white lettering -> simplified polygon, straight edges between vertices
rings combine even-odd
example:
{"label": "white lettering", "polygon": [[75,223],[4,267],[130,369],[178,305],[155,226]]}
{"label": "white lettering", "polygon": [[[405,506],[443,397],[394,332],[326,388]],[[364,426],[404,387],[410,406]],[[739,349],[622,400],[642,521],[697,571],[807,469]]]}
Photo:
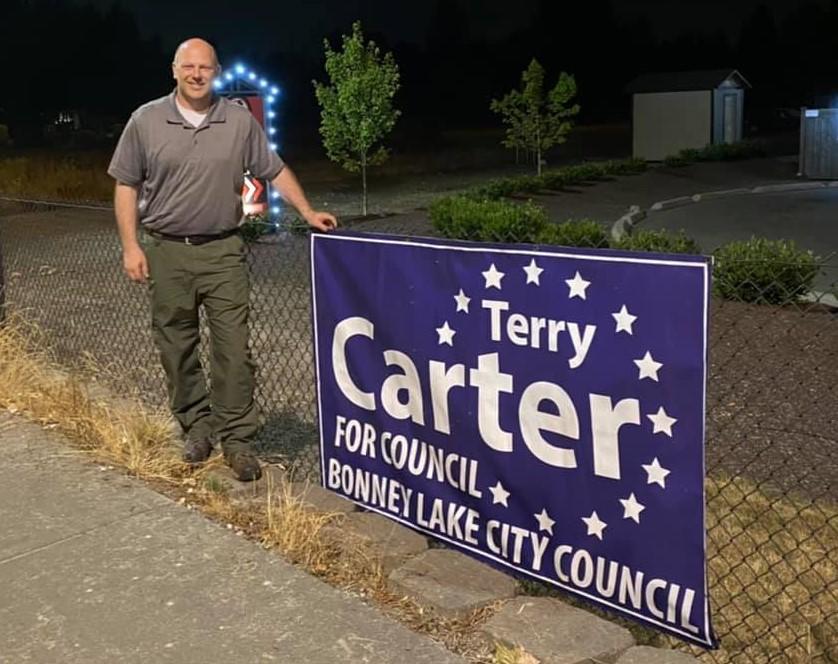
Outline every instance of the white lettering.
{"label": "white lettering", "polygon": [[496,451],[511,452],[513,447],[513,439],[512,434],[503,430],[500,426],[500,392],[511,393],[513,389],[513,375],[500,372],[498,353],[478,355],[478,368],[470,370],[470,384],[478,388],[478,425],[481,436],[486,444]]}
{"label": "white lettering", "polygon": [[357,406],[372,411],[376,410],[374,393],[364,392],[355,384],[350,375],[346,359],[346,344],[351,337],[359,335],[374,339],[374,325],[368,320],[361,317],[350,317],[337,324],[335,328],[332,349],[332,364],[336,381],[341,391],[348,400]]}
{"label": "white lettering", "polygon": [[574,357],[569,359],[568,363],[571,369],[578,368],[584,362],[593,340],[596,329],[596,325],[585,325],[584,336],[580,338],[578,324],[574,323],[567,323],[568,329],[575,354]]}
{"label": "white lettering", "polygon": [[429,364],[431,395],[435,430],[450,435],[449,407],[448,394],[453,387],[465,387],[465,368],[463,364],[456,364],[446,370],[446,365],[442,362],[431,360]]}
{"label": "white lettering", "polygon": [[635,399],[623,399],[613,408],[610,396],[595,394],[589,394],[593,440],[594,471],[597,476],[620,480],[619,429],[625,424],[640,425],[639,401]]}
{"label": "white lettering", "polygon": [[[388,414],[396,419],[410,419],[418,425],[424,425],[423,405],[421,385],[417,370],[410,357],[399,351],[389,350],[384,352],[384,356],[387,366],[396,365],[403,370],[403,374],[392,374],[384,381],[381,390],[382,405]],[[399,392],[405,391],[407,395],[407,401],[402,403],[399,398]]]}
{"label": "white lettering", "polygon": [[[579,440],[579,425],[576,410],[567,392],[557,385],[547,382],[536,382],[528,386],[522,395],[519,407],[519,420],[524,441],[537,458],[547,464],[563,468],[573,468],[577,466],[575,453],[572,449],[559,447],[549,444],[542,435],[540,430],[547,430],[575,440]],[[551,400],[559,410],[559,416],[539,410],[540,403],[545,400]]]}

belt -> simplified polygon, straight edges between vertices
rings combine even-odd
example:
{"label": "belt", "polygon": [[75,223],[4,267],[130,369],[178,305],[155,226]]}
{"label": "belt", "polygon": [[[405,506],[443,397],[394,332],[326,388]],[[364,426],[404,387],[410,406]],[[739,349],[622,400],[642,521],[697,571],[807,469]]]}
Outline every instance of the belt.
{"label": "belt", "polygon": [[163,240],[177,242],[189,245],[199,245],[226,238],[236,234],[240,231],[237,227],[217,234],[176,235],[148,229],[146,232],[153,237]]}

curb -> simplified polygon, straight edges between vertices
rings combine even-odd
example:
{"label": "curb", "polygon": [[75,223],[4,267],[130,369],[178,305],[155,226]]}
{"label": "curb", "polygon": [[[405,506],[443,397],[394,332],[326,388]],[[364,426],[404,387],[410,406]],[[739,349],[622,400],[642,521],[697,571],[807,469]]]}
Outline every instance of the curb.
{"label": "curb", "polygon": [[691,204],[695,201],[693,196],[685,196],[661,201],[655,203],[651,206],[650,211],[657,211],[666,210]]}
{"label": "curb", "polygon": [[[648,209],[648,213],[664,211],[697,203],[737,196],[772,193],[812,191],[816,190],[838,188],[838,180],[833,181],[802,182],[762,185],[751,188],[738,188],[697,193],[690,196],[683,196],[659,201],[652,204]],[[612,225],[611,234],[615,240],[619,240],[626,235],[631,233],[634,227],[648,215],[637,205],[632,205],[627,212]]]}
{"label": "curb", "polygon": [[630,235],[634,227],[646,217],[646,214],[639,206],[635,205],[630,208],[628,212],[615,222],[612,227],[611,232],[612,237],[616,240],[621,240],[625,235]]}
{"label": "curb", "polygon": [[721,190],[696,194],[691,197],[694,203],[700,202],[704,200],[712,200],[748,194],[753,193],[752,190],[745,188],[736,188],[738,189]]}
{"label": "curb", "polygon": [[827,187],[826,182],[808,182],[804,183],[797,183],[770,185],[766,185],[754,187],[751,191],[755,194],[766,193],[776,193],[785,192],[804,191],[822,189]]}

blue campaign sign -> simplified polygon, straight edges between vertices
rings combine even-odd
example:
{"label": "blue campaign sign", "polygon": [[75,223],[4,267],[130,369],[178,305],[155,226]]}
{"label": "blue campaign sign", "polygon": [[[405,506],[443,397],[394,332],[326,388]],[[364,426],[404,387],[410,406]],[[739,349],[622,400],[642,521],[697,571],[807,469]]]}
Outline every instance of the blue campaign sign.
{"label": "blue campaign sign", "polygon": [[547,582],[693,642],[712,647],[706,575],[703,484],[709,261],[701,257],[449,242],[351,234],[312,235],[312,284],[323,485],[358,503],[502,567]]}

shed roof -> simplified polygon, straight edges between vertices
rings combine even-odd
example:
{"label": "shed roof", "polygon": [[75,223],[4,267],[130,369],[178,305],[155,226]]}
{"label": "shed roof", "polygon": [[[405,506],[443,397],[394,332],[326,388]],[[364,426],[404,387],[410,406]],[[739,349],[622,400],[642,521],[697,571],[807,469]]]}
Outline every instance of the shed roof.
{"label": "shed roof", "polygon": [[718,89],[726,80],[731,80],[739,87],[751,87],[750,83],[736,69],[718,69],[713,70],[655,73],[644,74],[636,78],[628,85],[626,90],[629,94],[660,92],[679,92],[709,90]]}

